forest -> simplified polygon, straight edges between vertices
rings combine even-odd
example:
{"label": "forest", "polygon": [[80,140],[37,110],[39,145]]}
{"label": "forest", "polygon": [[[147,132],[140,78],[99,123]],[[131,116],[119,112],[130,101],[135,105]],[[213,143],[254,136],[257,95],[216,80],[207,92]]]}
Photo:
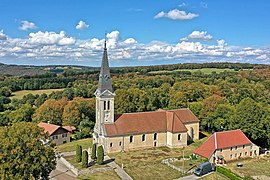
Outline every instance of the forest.
{"label": "forest", "polygon": [[[240,129],[257,145],[268,148],[270,147],[270,66],[266,65],[231,63],[207,63],[203,64],[181,64],[150,66],[130,67],[117,67],[111,69],[111,74],[114,90],[116,95],[115,100],[115,111],[117,114],[133,112],[154,111],[161,108],[166,109],[189,108],[201,121],[201,130],[211,133],[217,131],[221,131],[235,129]],[[20,122],[49,122],[61,125],[75,125],[79,130],[75,138],[90,137],[95,121],[95,101],[94,93],[97,87],[99,73],[98,68],[86,68],[78,70],[71,68],[67,68],[60,72],[47,71],[43,73],[27,75],[23,74],[14,76],[8,75],[0,75],[0,126],[8,126]],[[37,95],[27,94],[21,99],[11,98],[13,92],[21,90],[55,89],[64,87],[64,91],[57,91],[48,95],[46,94]],[[202,68],[232,69],[233,71],[226,70],[217,72],[204,73]],[[192,69],[196,71],[188,71]]]}

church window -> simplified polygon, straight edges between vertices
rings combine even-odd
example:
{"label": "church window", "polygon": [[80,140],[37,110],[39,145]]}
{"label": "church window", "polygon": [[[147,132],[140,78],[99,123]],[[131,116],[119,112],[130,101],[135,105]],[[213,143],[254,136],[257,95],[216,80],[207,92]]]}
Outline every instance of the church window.
{"label": "church window", "polygon": [[104,101],[104,110],[106,110],[106,101]]}
{"label": "church window", "polygon": [[230,150],[232,151],[233,149],[231,146]]}
{"label": "church window", "polygon": [[120,147],[122,144],[120,140],[119,145]]}
{"label": "church window", "polygon": [[157,133],[154,133],[154,140],[157,140]]}
{"label": "church window", "polygon": [[245,149],[245,145],[243,145],[243,149]]}
{"label": "church window", "polygon": [[113,145],[113,143],[110,143],[110,147],[114,146]]}
{"label": "church window", "polygon": [[237,150],[237,146],[235,146],[235,150]]}
{"label": "church window", "polygon": [[110,101],[108,101],[107,104],[107,110],[110,110]]}
{"label": "church window", "polygon": [[132,143],[134,141],[133,136],[130,136],[130,143]]}
{"label": "church window", "polygon": [[145,134],[143,134],[142,136],[142,140],[144,143],[145,139]]}
{"label": "church window", "polygon": [[181,134],[178,134],[178,141],[182,140],[181,139]]}
{"label": "church window", "polygon": [[190,129],[190,136],[192,140],[194,137],[194,130],[191,126]]}

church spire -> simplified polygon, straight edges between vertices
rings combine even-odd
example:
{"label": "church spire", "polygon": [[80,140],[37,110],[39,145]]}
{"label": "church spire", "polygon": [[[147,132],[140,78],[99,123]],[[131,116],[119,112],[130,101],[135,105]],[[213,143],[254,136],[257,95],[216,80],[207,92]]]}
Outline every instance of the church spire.
{"label": "church spire", "polygon": [[107,50],[106,43],[106,39],[105,37],[104,48],[102,61],[101,68],[99,77],[98,90],[97,88],[97,93],[101,94],[106,90],[110,91],[112,93],[114,92],[112,88],[112,84],[110,76],[110,70],[108,60]]}

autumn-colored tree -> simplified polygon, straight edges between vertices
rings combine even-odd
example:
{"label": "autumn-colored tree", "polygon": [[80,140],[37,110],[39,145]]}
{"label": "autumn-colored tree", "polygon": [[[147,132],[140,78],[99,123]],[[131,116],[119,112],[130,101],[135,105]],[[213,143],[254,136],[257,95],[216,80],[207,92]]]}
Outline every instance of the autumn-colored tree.
{"label": "autumn-colored tree", "polygon": [[62,118],[63,116],[63,125],[71,125],[78,126],[81,120],[81,113],[79,109],[79,103],[74,101],[70,101],[64,108],[63,114]]}
{"label": "autumn-colored tree", "polygon": [[33,116],[33,121],[36,122],[49,122],[53,124],[61,125],[62,123],[62,117],[64,106],[65,106],[67,101],[64,99],[58,100],[52,99],[48,99],[50,100],[47,100],[38,108]]}
{"label": "autumn-colored tree", "polygon": [[45,134],[43,129],[38,127],[36,124],[27,122],[18,122],[20,123],[15,123],[11,126],[4,127],[0,128],[0,163],[1,161],[0,170],[0,177],[3,179],[20,179],[24,180],[33,179],[48,179],[50,172],[54,169],[56,165],[54,149],[54,145],[48,139],[49,137]]}

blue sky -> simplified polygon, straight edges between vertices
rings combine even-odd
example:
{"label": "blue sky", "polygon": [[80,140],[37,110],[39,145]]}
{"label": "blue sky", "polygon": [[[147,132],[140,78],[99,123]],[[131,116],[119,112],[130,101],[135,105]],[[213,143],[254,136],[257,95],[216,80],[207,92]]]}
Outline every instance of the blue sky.
{"label": "blue sky", "polygon": [[241,1],[225,0],[219,1],[215,0],[207,1],[192,0],[186,1],[164,0],[149,0],[145,1],[127,0],[107,0],[102,1],[92,0],[56,0],[0,0],[0,62],[11,64],[32,64],[36,65],[55,64],[73,64],[95,66],[99,66],[101,57],[105,31],[107,33],[109,56],[112,66],[145,65],[195,62],[242,62],[270,64],[270,25],[269,21],[270,13],[270,1],[265,0],[257,1],[252,0]]}

